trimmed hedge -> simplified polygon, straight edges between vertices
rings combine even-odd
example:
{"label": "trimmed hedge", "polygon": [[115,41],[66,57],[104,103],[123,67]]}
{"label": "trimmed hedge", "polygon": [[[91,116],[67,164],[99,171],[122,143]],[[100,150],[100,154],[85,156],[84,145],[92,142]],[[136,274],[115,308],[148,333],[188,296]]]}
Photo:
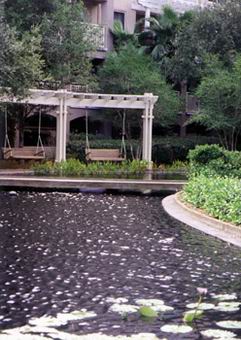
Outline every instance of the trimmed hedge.
{"label": "trimmed hedge", "polygon": [[189,151],[188,157],[190,161],[190,176],[196,176],[200,174],[203,174],[207,176],[214,174],[221,176],[236,177],[241,178],[241,152],[236,151],[234,152],[229,151],[217,145],[201,145],[192,150]]}
{"label": "trimmed hedge", "polygon": [[[190,149],[194,149],[196,145],[205,144],[209,143],[210,144],[217,143],[217,139],[213,138],[200,136],[188,137],[183,138],[174,136],[172,137],[154,137],[153,140],[152,157],[155,164],[171,164],[178,160],[182,161],[186,161],[188,153]],[[67,147],[67,152],[71,157],[75,157],[82,161],[85,161],[85,138],[83,134],[78,135],[71,135],[70,141]],[[116,139],[103,139],[103,136],[98,136],[98,140],[95,135],[89,135],[90,143],[91,148],[120,148],[121,144],[121,141]],[[137,140],[132,140],[130,144],[127,140],[126,144],[127,152],[127,158],[132,160],[131,146],[135,155],[137,150],[141,148],[141,143]]]}
{"label": "trimmed hedge", "polygon": [[241,226],[241,181],[236,178],[225,178],[217,176],[212,177],[207,177],[204,175],[200,175],[192,178],[184,188],[183,195],[183,199],[187,202],[192,204],[196,207],[202,209],[212,216],[223,221],[230,222],[237,225]]}

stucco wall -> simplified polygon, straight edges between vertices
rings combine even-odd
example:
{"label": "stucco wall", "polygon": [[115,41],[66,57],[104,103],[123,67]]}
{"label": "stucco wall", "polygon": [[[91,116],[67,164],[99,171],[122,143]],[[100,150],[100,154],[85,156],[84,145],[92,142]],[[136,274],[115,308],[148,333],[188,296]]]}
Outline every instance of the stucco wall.
{"label": "stucco wall", "polygon": [[132,9],[132,0],[114,0],[114,11],[119,12],[123,12],[125,15],[125,30],[127,30],[129,32],[133,33],[135,27],[136,19],[136,11]]}

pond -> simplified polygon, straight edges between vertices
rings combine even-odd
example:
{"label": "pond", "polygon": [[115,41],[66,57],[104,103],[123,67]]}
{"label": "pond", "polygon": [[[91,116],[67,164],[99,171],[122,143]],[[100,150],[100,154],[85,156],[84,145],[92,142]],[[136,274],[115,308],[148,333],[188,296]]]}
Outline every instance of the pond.
{"label": "pond", "polygon": [[[240,249],[205,235],[175,221],[164,212],[161,205],[162,197],[115,194],[62,193],[50,192],[41,193],[33,192],[20,192],[12,196],[7,192],[0,192],[0,330],[9,335],[0,335],[0,339],[30,339],[30,333],[35,334],[31,339],[38,339],[39,333],[43,339],[103,339],[96,334],[105,334],[107,339],[130,339],[135,339],[134,334],[140,334],[136,339],[228,339],[234,336],[241,338],[240,323],[241,282],[240,275],[241,256]],[[208,304],[202,318],[183,333],[174,333],[163,325],[183,325],[183,313],[191,309],[186,305],[197,302],[197,287],[208,288],[209,295],[204,299]],[[147,321],[139,317],[138,308],[142,305],[151,305],[159,311],[158,317]],[[216,323],[226,320],[237,321],[231,327]],[[200,333],[211,329],[220,330],[215,336],[205,337],[210,333]],[[231,294],[218,299],[212,295]],[[19,328],[30,323],[32,327]],[[80,336],[89,334],[86,338]],[[149,333],[141,336],[140,333]]]}

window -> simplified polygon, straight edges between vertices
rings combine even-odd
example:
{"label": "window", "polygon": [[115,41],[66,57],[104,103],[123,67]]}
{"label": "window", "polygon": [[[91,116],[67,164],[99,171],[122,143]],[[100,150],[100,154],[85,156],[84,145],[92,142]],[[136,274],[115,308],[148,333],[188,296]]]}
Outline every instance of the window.
{"label": "window", "polygon": [[122,12],[114,12],[114,21],[120,21],[122,24],[123,30],[125,27],[125,14]]}

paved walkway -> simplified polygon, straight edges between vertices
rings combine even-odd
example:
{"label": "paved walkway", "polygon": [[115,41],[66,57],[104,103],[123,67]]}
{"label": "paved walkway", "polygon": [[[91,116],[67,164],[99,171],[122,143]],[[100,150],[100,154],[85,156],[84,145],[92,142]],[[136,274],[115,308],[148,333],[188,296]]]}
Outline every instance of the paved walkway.
{"label": "paved walkway", "polygon": [[193,209],[185,205],[179,200],[178,194],[168,196],[163,199],[162,204],[164,209],[169,215],[178,220],[186,224],[207,234],[218,238],[231,244],[241,247],[241,228],[233,225],[229,223],[223,222],[209,216]]}

